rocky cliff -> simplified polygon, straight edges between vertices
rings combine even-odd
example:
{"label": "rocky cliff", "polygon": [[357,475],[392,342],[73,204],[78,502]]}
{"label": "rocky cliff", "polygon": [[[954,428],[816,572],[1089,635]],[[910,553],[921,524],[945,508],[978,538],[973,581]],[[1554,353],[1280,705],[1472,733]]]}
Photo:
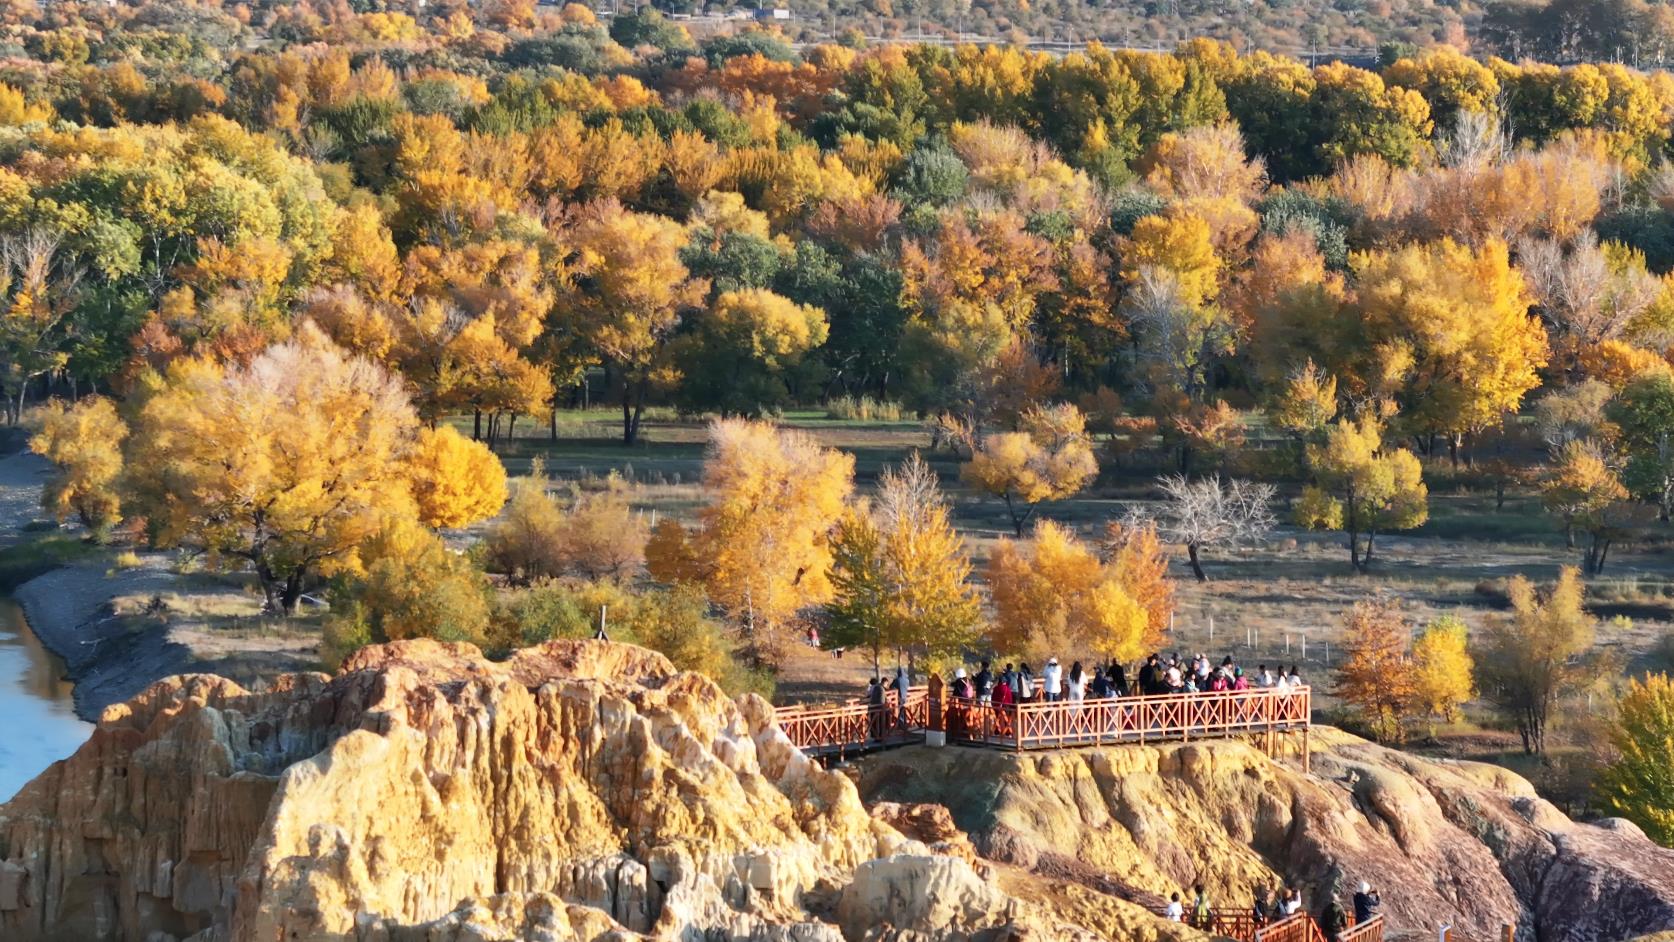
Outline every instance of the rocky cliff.
{"label": "rocky cliff", "polygon": [[852,781],[809,762],[771,724],[772,709],[755,697],[736,704],[702,676],[678,673],[660,654],[601,642],[552,643],[493,664],[468,645],[407,642],[363,650],[336,677],[294,675],[258,694],[213,676],[174,677],[105,712],[89,741],[0,808],[0,939],[394,940],[659,938],[823,942],[879,936],[876,928],[939,929],[938,939],[1033,931],[1052,939],[1076,934],[997,889],[965,858],[936,854],[863,808]]}
{"label": "rocky cliff", "polygon": [[1034,873],[1056,875],[1108,893],[1151,901],[1203,882],[1217,906],[1247,906],[1253,888],[1291,882],[1304,888],[1307,907],[1316,911],[1334,884],[1348,893],[1364,879],[1381,889],[1389,928],[1397,935],[1434,938],[1437,927],[1450,923],[1468,939],[1497,939],[1502,925],[1516,925],[1520,940],[1602,942],[1674,929],[1674,852],[1657,846],[1626,821],[1576,824],[1538,796],[1526,781],[1496,766],[1428,760],[1374,745],[1335,730],[1314,728],[1311,776],[1294,761],[1276,761],[1242,742],[1217,742],[1028,755],[917,748],[868,758],[859,786],[866,801],[942,802],[982,855]]}
{"label": "rocky cliff", "polygon": [[1312,776],[1236,743],[1015,757],[988,751],[908,749],[869,758],[859,768],[862,793],[848,776],[820,769],[788,744],[761,699],[730,700],[714,685],[640,648],[597,642],[551,643],[494,664],[470,646],[406,642],[363,650],[337,676],[293,675],[258,693],[209,675],[171,678],[106,711],[87,744],[0,807],[0,940],[415,941],[676,939],[682,942],[985,942],[1110,939],[1187,942],[1202,936],[1147,914],[1151,895],[1204,879],[1227,904],[1242,905],[1250,884],[1289,875],[1317,887],[1334,877],[1370,878],[1386,888],[1395,923],[1423,931],[1441,913],[1482,934],[1513,917],[1545,938],[1616,938],[1674,924],[1674,858],[1629,830],[1574,826],[1535,798],[1523,782],[1482,768],[1424,762],[1330,735]]}

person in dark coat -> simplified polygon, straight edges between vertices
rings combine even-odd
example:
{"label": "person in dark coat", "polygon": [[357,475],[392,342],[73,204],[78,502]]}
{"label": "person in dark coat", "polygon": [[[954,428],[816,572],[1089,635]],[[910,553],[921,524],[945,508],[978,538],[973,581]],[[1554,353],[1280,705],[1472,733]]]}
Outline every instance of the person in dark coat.
{"label": "person in dark coat", "polygon": [[1369,921],[1376,916],[1381,905],[1381,899],[1368,882],[1362,881],[1359,886],[1359,890],[1354,894],[1353,901],[1355,924],[1358,925]]}

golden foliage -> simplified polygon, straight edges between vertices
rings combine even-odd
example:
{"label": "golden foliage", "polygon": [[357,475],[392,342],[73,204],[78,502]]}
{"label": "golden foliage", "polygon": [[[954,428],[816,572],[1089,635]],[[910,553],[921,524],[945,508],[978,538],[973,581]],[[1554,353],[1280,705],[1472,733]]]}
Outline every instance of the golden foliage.
{"label": "golden foliage", "polygon": [[1606,809],[1639,825],[1656,842],[1665,846],[1674,845],[1674,782],[1669,777],[1668,757],[1674,754],[1674,684],[1665,673],[1630,680],[1617,702],[1617,715],[1610,732],[1610,741],[1618,754],[1601,775],[1595,787]]}
{"label": "golden foliage", "polygon": [[991,434],[983,438],[961,470],[962,478],[974,487],[1004,499],[1018,534],[1038,503],[1066,498],[1084,488],[1098,473],[1097,462],[1085,432],[1085,420],[1078,408],[1070,404],[1034,407],[1022,416],[1022,431]]}
{"label": "golden foliage", "polygon": [[1426,627],[1413,642],[1412,653],[1415,705],[1429,715],[1453,722],[1461,706],[1473,699],[1476,693],[1474,682],[1475,663],[1469,651],[1466,627],[1463,621],[1454,616],[1444,616]]}
{"label": "golden foliage", "polygon": [[62,523],[72,512],[97,540],[102,540],[122,517],[117,483],[123,469],[122,444],[129,431],[110,399],[91,395],[67,406],[61,400],[52,399],[37,412],[38,429],[28,442],[30,450],[56,465],[55,475],[42,486],[41,502],[44,508]]}
{"label": "golden foliage", "polygon": [[1399,742],[1405,739],[1405,724],[1417,694],[1412,661],[1408,653],[1410,631],[1397,604],[1392,601],[1359,601],[1351,611],[1344,631],[1348,639],[1346,656],[1338,671],[1332,693],[1358,708],[1364,721],[1380,742]]}
{"label": "golden foliage", "polygon": [[899,468],[886,470],[880,480],[877,500],[869,507],[851,508],[839,522],[833,541],[831,624],[823,640],[826,644],[863,647],[874,651],[874,659],[885,648],[926,650],[931,653],[957,653],[972,641],[983,616],[975,589],[967,582],[971,567],[962,539],[953,528],[934,473],[915,453]]}
{"label": "golden foliage", "polygon": [[1097,553],[1058,524],[1044,520],[1037,523],[1027,544],[1002,538],[991,554],[987,573],[996,615],[990,638],[995,650],[1038,661],[1053,656],[1069,659],[1087,653],[1118,660],[1132,660],[1141,654],[1152,629],[1146,609],[1130,594],[1114,564],[1101,561]]}
{"label": "golden foliage", "polygon": [[480,442],[469,440],[450,426],[426,428],[420,430],[408,460],[411,485],[420,520],[427,526],[449,528],[461,527],[494,516],[506,502],[507,494],[505,470],[498,457]]}
{"label": "golden foliage", "polygon": [[728,612],[758,657],[772,657],[781,639],[777,636],[787,619],[803,608],[832,598],[830,532],[840,517],[853,486],[853,456],[821,447],[804,433],[779,429],[771,424],[728,419],[711,423],[704,469],[705,506],[699,511],[699,525],[688,533],[660,526],[647,553],[653,577],[666,581],[684,578],[696,567],[711,600]]}
{"label": "golden foliage", "polygon": [[407,461],[419,424],[399,381],[374,364],[346,354],[316,332],[304,331],[298,339],[271,348],[246,366],[225,369],[202,361],[178,361],[162,387],[146,398],[135,419],[129,457],[135,512],[146,515],[160,543],[196,545],[214,557],[235,557],[251,564],[262,582],[271,606],[292,612],[310,574],[356,573],[363,567],[359,548],[391,517],[416,517]]}

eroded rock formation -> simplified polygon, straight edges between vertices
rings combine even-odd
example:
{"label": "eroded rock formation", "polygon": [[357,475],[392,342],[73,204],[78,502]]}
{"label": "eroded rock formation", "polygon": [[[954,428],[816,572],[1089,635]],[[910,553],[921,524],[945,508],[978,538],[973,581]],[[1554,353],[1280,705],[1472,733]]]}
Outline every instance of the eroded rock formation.
{"label": "eroded rock formation", "polygon": [[1383,887],[1392,925],[1423,936],[1444,918],[1483,940],[1513,919],[1534,939],[1612,940],[1674,925],[1674,853],[1657,849],[1629,826],[1575,826],[1514,776],[1483,766],[1429,762],[1319,730],[1313,777],[1237,742],[1018,756],[983,750],[909,748],[865,760],[860,783],[820,768],[792,747],[759,697],[732,701],[707,679],[677,672],[659,654],[604,642],[554,642],[493,664],[468,645],[406,642],[363,650],[338,676],[294,675],[259,693],[207,675],[172,678],[107,711],[86,745],[0,808],[0,940],[479,942],[498,940],[862,942],[1202,941],[1203,935],[1149,914],[1165,893],[1203,880],[1221,906],[1244,906],[1251,886],[1292,876],[1317,891],[1331,881],[1369,879]]}
{"label": "eroded rock formation", "polygon": [[1245,906],[1254,887],[1295,881],[1304,887],[1306,904],[1316,912],[1332,884],[1349,893],[1363,879],[1381,888],[1389,925],[1396,934],[1432,938],[1440,924],[1454,924],[1467,939],[1496,939],[1503,924],[1517,925],[1520,940],[1605,942],[1674,928],[1674,852],[1657,846],[1627,822],[1574,823],[1538,796],[1525,780],[1500,768],[1476,763],[1429,760],[1374,745],[1328,728],[1315,728],[1311,776],[1293,762],[1276,762],[1242,742],[1215,742],[1029,755],[911,748],[869,759],[859,787],[867,801],[942,801],[985,857],[1151,904],[1202,881],[1218,906]]}
{"label": "eroded rock formation", "polygon": [[[660,654],[596,641],[552,643],[493,664],[468,645],[405,642],[364,650],[336,678],[298,674],[259,694],[207,675],[173,678],[106,712],[87,744],[0,808],[0,937],[9,940],[199,938],[203,940],[550,938],[554,939],[697,938],[838,942],[838,911],[910,895],[890,884],[984,886],[967,861],[937,856],[864,809],[850,780],[807,761],[771,724],[771,708],[753,697],[737,705],[704,677],[676,672]],[[1003,927],[1021,917],[1009,897],[990,891],[961,898],[966,929]],[[855,890],[854,875],[870,862],[900,854],[896,863]],[[924,914],[910,907],[894,914],[905,925]]]}

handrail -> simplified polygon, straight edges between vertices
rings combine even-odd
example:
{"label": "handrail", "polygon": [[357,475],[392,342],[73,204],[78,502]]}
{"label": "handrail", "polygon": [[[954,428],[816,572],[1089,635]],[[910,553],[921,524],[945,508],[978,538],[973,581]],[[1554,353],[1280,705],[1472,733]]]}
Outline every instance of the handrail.
{"label": "handrail", "polygon": [[[1207,919],[1199,918],[1194,911],[1187,911],[1181,919],[1182,923],[1218,937],[1230,938],[1242,942],[1253,942],[1262,925],[1256,921],[1253,911],[1241,909],[1218,909],[1211,909]],[[1166,911],[1152,910],[1155,915],[1166,918]]]}
{"label": "handrail", "polygon": [[1255,933],[1254,942],[1311,942],[1319,931],[1311,916],[1304,912],[1298,912],[1266,925]]}
{"label": "handrail", "polygon": [[806,751],[846,749],[910,738],[928,728],[930,718],[930,705],[928,687],[918,686],[908,688],[905,707],[905,723],[902,722],[900,703],[897,691],[886,691],[884,703],[879,707],[859,699],[837,704],[813,706],[788,706],[775,709],[777,723],[794,745]]}
{"label": "handrail", "polygon": [[949,700],[947,727],[949,741],[995,745],[1019,750],[1177,739],[1189,740],[1192,736],[1215,737],[1255,732],[1307,730],[1311,715],[1311,690],[1306,687],[1157,695],[1138,697],[996,705],[960,699]]}
{"label": "handrail", "polygon": [[1338,942],[1382,942],[1384,935],[1384,917],[1380,914],[1373,916],[1365,922],[1355,924],[1339,935]]}

